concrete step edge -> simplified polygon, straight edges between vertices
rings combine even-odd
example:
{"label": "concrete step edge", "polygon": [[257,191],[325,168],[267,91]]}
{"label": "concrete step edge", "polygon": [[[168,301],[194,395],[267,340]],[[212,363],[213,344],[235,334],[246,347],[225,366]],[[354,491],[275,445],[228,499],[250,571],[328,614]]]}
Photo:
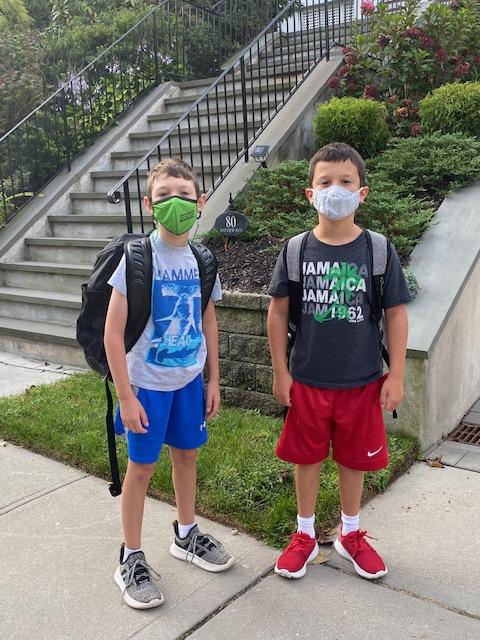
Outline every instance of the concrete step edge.
{"label": "concrete step edge", "polygon": [[109,241],[108,237],[104,239],[76,238],[52,237],[27,237],[25,240],[25,244],[32,246],[45,246],[64,247],[62,246],[85,248],[103,248]]}
{"label": "concrete step edge", "polygon": [[59,263],[51,263],[36,261],[18,261],[16,262],[6,262],[0,263],[0,269],[5,270],[24,271],[50,273],[59,273],[69,275],[89,276],[92,270],[92,265],[75,265]]}
{"label": "concrete step edge", "polygon": [[81,295],[62,293],[54,291],[45,291],[26,289],[16,287],[0,287],[0,300],[22,302],[33,304],[44,304],[50,306],[68,307],[69,308],[80,309],[81,305]]}
{"label": "concrete step edge", "polygon": [[76,340],[76,329],[70,326],[51,323],[23,320],[0,317],[0,334],[36,340],[43,342],[49,342],[81,348]]}

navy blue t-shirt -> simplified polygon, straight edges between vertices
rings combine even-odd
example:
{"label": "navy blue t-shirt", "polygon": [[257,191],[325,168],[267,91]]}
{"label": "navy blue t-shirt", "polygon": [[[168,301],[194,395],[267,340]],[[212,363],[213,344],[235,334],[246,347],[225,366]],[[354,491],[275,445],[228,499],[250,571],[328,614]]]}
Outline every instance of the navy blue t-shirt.
{"label": "navy blue t-shirt", "polygon": [[[291,357],[291,373],[295,380],[312,386],[328,388],[351,388],[365,385],[380,377],[383,369],[378,325],[371,320],[370,290],[372,285],[370,270],[370,259],[365,232],[349,243],[342,245],[329,245],[318,240],[312,232],[308,237],[305,245],[302,269],[303,286],[302,299],[302,315]],[[386,272],[382,305],[385,309],[409,302],[410,296],[397,253],[392,245]],[[288,297],[288,280],[282,252],[277,260],[268,291],[272,297]]]}

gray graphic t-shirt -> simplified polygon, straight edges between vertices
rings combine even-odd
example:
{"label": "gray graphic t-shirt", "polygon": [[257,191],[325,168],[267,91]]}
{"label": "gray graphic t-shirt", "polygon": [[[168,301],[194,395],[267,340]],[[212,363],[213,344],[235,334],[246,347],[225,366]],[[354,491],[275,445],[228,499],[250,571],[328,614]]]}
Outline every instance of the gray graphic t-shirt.
{"label": "gray graphic t-shirt", "polygon": [[[291,358],[291,372],[294,379],[308,385],[329,388],[351,388],[365,385],[380,377],[383,369],[380,345],[380,336],[377,324],[371,321],[371,308],[369,300],[371,294],[370,259],[365,235],[363,231],[355,240],[344,245],[328,245],[318,240],[313,233],[309,234],[305,247],[302,269],[303,286],[302,303],[302,316]],[[384,308],[392,307],[409,301],[410,295],[396,252],[393,247],[385,276],[383,303]],[[273,297],[288,297],[288,279],[281,251],[274,270],[268,292]]]}
{"label": "gray graphic t-shirt", "polygon": [[[157,237],[152,242],[153,268],[151,315],[140,338],[126,357],[129,376],[132,385],[146,389],[168,391],[179,389],[191,382],[203,370],[206,359],[206,342],[202,330],[201,297],[200,279],[197,261],[189,246],[175,248]],[[126,297],[125,257],[123,257],[109,281],[110,285]],[[214,302],[222,298],[220,282],[218,276],[211,296]]]}

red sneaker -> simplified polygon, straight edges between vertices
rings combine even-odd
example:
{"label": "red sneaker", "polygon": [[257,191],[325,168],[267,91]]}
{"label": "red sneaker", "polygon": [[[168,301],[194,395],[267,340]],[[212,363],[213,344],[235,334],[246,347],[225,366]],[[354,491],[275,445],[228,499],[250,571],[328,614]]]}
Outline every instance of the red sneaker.
{"label": "red sneaker", "polygon": [[306,565],[317,557],[319,550],[316,539],[302,532],[298,532],[290,535],[291,541],[279,558],[274,569],[277,574],[283,577],[290,578],[300,578],[304,576],[306,572]]}
{"label": "red sneaker", "polygon": [[335,550],[344,558],[351,561],[357,574],[367,579],[375,579],[384,576],[388,571],[381,557],[365,539],[367,535],[366,531],[358,530],[345,535],[340,534],[334,543]]}

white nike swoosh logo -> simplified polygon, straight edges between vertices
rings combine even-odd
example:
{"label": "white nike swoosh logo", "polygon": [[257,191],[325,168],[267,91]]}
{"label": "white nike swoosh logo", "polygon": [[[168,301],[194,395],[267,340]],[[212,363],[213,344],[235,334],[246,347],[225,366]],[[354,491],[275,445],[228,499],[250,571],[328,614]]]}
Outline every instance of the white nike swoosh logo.
{"label": "white nike swoosh logo", "polygon": [[380,448],[373,452],[368,451],[367,454],[368,457],[372,457],[377,454],[383,449],[383,444]]}

